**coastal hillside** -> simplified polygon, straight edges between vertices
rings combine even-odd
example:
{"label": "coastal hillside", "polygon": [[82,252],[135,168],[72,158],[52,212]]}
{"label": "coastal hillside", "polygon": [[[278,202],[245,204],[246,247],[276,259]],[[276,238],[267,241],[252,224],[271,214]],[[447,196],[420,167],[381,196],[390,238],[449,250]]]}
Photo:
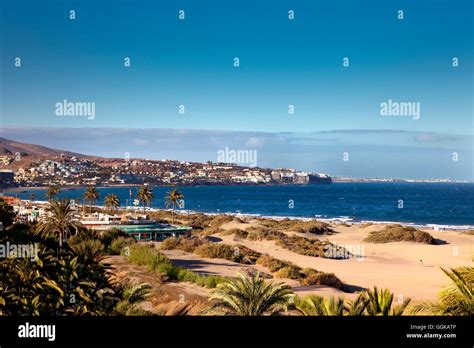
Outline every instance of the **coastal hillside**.
{"label": "coastal hillside", "polygon": [[39,145],[24,143],[7,139],[0,136],[0,155],[14,155],[18,153],[22,156],[41,157],[54,157],[63,155],[71,157],[73,156],[77,157],[81,157],[85,158],[90,156],[63,150],[55,149]]}
{"label": "coastal hillside", "polygon": [[305,172],[294,169],[279,168],[275,169],[239,165],[230,160],[222,162],[218,157],[216,162],[208,161],[204,163],[173,160],[157,160],[137,158],[131,158],[129,152],[124,152],[122,158],[109,158],[85,155],[69,151],[54,149],[43,146],[23,143],[0,137],[0,170],[6,170],[10,176],[14,173],[16,179],[8,181],[7,186],[47,186],[56,185],[65,186],[134,184],[169,185],[216,185],[259,184],[331,184],[333,179],[327,174]]}

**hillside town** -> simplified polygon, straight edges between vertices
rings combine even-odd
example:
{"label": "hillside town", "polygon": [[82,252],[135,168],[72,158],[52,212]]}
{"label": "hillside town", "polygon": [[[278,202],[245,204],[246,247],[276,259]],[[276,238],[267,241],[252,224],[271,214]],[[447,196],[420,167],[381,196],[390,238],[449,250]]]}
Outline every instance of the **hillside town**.
{"label": "hillside town", "polygon": [[13,169],[8,166],[15,161],[14,156],[2,156],[0,167],[0,183],[5,187],[17,186],[28,187],[57,185],[64,186],[100,185],[104,186],[113,185],[148,184],[155,185],[204,185],[267,184],[328,184],[332,182],[330,175],[304,172],[293,169],[288,169],[249,168],[230,163],[218,163],[208,162],[204,163],[170,160],[118,159],[94,158],[94,159],[62,155],[39,159],[24,166],[18,165]]}

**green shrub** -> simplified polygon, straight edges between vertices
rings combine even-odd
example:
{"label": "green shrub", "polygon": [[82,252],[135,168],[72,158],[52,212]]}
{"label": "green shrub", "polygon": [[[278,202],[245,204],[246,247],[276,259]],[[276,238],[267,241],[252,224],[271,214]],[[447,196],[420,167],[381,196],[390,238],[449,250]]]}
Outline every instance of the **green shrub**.
{"label": "green shrub", "polygon": [[156,270],[161,264],[166,263],[170,263],[170,260],[164,255],[160,253],[155,249],[153,245],[132,245],[130,248],[130,253],[128,257],[131,262],[139,265],[148,266],[152,270]]}
{"label": "green shrub", "polygon": [[258,258],[256,262],[264,267],[267,267],[272,273],[276,272],[285,267],[291,266],[291,263],[279,260],[268,255],[263,255]]}
{"label": "green shrub", "polygon": [[295,280],[299,280],[302,279],[301,268],[297,266],[293,265],[292,265],[281,268],[274,275],[278,278],[286,278]]}
{"label": "green shrub", "polygon": [[304,255],[316,257],[324,257],[325,253],[325,249],[324,247],[325,243],[317,239],[312,239],[296,236],[287,236],[286,238],[278,240],[276,243],[279,246],[299,254]]}
{"label": "green shrub", "polygon": [[170,238],[166,238],[162,243],[161,242],[160,249],[165,250],[170,250],[177,249],[177,248],[179,244],[179,239],[176,237],[168,237]]}
{"label": "green shrub", "polygon": [[122,237],[126,238],[131,237],[125,232],[115,228],[112,228],[107,230],[100,233],[99,237],[101,241],[104,245],[106,249],[110,246],[113,240],[119,238],[117,237]]}
{"label": "green shrub", "polygon": [[118,238],[113,240],[109,248],[108,249],[109,254],[112,255],[119,255],[123,253],[124,248],[128,246],[128,247],[136,242],[134,238],[127,238],[119,236]]}
{"label": "green shrub", "polygon": [[176,266],[171,263],[162,263],[154,270],[160,275],[164,274],[168,280],[179,280],[180,267]]}
{"label": "green shrub", "polygon": [[378,243],[385,243],[405,241],[421,243],[428,244],[435,244],[434,238],[428,233],[417,229],[410,226],[392,225],[387,225],[383,230],[379,231],[370,232],[369,236],[363,240],[367,242]]}
{"label": "green shrub", "polygon": [[283,239],[287,237],[286,234],[283,233],[276,230],[264,227],[253,227],[248,229],[248,232],[247,239],[252,240],[276,240]]}
{"label": "green shrub", "polygon": [[181,250],[187,252],[193,252],[199,246],[209,242],[202,238],[191,238],[182,236],[177,238],[175,237],[171,237],[166,239],[161,243],[160,248],[164,250]]}
{"label": "green shrub", "polygon": [[344,289],[344,285],[341,280],[332,273],[328,273],[320,272],[309,268],[303,269],[305,276],[302,282],[305,285],[323,285],[335,288],[342,290]]}
{"label": "green shrub", "polygon": [[226,223],[234,220],[234,217],[230,215],[220,214],[221,215],[214,216],[212,219],[212,220],[209,225],[211,227],[217,228]]}
{"label": "green shrub", "polygon": [[232,234],[234,235],[233,239],[235,240],[246,239],[248,236],[249,234],[250,233],[244,230],[238,229],[232,229],[228,231],[229,233],[227,234]]}
{"label": "green shrub", "polygon": [[213,218],[209,216],[204,214],[199,213],[197,214],[193,214],[189,216],[186,217],[186,223],[194,229],[203,229],[210,226],[209,225],[209,224],[212,219]]}
{"label": "green shrub", "polygon": [[239,256],[239,252],[237,252],[237,248],[226,244],[207,243],[202,245],[195,249],[194,253],[201,257],[212,258],[220,258],[228,260],[237,262]]}
{"label": "green shrub", "polygon": [[269,228],[274,228],[282,231],[295,232],[305,233],[322,234],[331,234],[334,232],[328,223],[323,222],[315,220],[304,221],[300,220],[286,218],[281,220],[265,219],[261,221],[263,225]]}
{"label": "green shrub", "polygon": [[209,236],[223,232],[224,230],[218,227],[208,227],[204,229],[201,229],[203,230],[197,232],[198,235],[203,236]]}

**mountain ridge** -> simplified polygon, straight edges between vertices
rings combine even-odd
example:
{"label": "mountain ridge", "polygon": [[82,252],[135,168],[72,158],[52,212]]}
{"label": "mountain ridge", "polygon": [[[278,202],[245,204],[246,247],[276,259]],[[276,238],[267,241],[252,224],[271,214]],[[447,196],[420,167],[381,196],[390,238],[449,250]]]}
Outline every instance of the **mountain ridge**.
{"label": "mountain ridge", "polygon": [[63,155],[70,157],[91,158],[100,158],[97,156],[91,156],[83,154],[65,150],[56,149],[40,145],[26,143],[8,139],[0,136],[0,155],[13,155],[17,153],[21,156],[42,157],[60,156]]}

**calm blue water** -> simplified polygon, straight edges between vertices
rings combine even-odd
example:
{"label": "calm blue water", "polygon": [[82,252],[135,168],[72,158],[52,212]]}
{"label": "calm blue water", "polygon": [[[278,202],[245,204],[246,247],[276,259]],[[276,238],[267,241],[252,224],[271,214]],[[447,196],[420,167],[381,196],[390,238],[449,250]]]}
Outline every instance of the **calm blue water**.
{"label": "calm blue water", "polygon": [[[338,183],[330,185],[249,186],[204,186],[180,187],[179,189],[185,196],[185,209],[204,212],[239,212],[245,214],[255,214],[281,216],[335,218],[350,217],[357,221],[363,220],[376,221],[391,221],[420,224],[474,225],[474,184],[435,183]],[[115,192],[120,198],[123,206],[129,198],[129,187],[119,187],[117,188],[98,188],[100,199],[96,204],[102,204],[102,200],[108,193]],[[153,187],[155,197],[153,207],[164,208],[164,196],[170,187]],[[36,195],[36,200],[45,200],[45,190],[28,190],[24,192],[9,193],[28,200],[32,192]],[[85,189],[78,188],[73,190],[66,190],[60,193],[59,198],[77,199],[83,195]],[[289,200],[294,200],[294,209],[289,208]],[[398,208],[399,199],[403,200],[403,209]],[[131,187],[134,196],[138,190],[138,187]]]}

